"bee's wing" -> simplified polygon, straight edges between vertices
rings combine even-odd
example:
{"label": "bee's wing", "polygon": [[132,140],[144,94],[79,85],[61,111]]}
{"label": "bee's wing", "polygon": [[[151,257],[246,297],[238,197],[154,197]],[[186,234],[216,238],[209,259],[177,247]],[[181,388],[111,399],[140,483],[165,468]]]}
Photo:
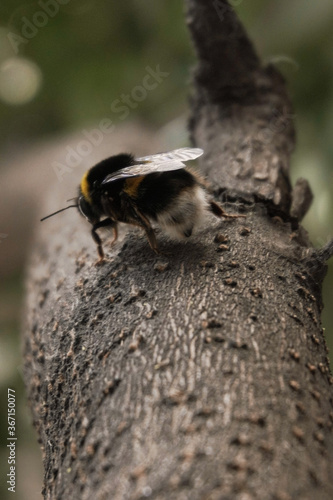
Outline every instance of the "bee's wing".
{"label": "bee's wing", "polygon": [[102,184],[105,184],[123,178],[145,175],[157,172],[162,172],[171,171],[184,168],[185,164],[184,162],[195,159],[203,154],[203,150],[199,148],[183,148],[175,150],[169,152],[156,154],[136,159],[135,165],[124,168],[106,176]]}
{"label": "bee's wing", "polygon": [[141,162],[151,161],[155,162],[168,162],[176,160],[179,160],[184,162],[188,161],[193,160],[202,155],[204,151],[199,148],[191,148],[185,147],[187,148],[182,148],[171,151],[170,152],[160,153],[153,155],[142,157],[135,160]]}

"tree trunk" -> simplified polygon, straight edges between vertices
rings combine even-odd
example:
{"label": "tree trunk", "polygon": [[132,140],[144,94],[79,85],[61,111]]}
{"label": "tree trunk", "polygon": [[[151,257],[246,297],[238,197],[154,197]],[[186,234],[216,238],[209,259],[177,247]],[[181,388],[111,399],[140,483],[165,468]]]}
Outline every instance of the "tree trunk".
{"label": "tree trunk", "polygon": [[31,406],[44,454],[45,477],[44,494],[47,499],[215,499],[246,500],[329,499],[333,498],[332,381],[321,324],[321,284],[326,271],[325,261],[332,255],[332,244],[316,253],[297,221],[309,203],[308,186],[300,182],[292,200],[288,169],[294,143],[293,114],[282,78],[272,66],[263,68],[234,12],[225,1],[187,0],[187,18],[198,57],[198,65],[195,71],[190,128],[194,144],[205,149],[201,167],[227,211],[246,213],[246,219],[223,221],[211,218],[205,229],[185,244],[160,240],[160,248],[169,255],[161,257],[153,255],[144,236],[137,229],[121,235],[119,242],[107,252],[110,260],[102,267],[95,267],[96,249],[75,213],[66,213],[42,225],[30,265],[25,336],[25,376]]}

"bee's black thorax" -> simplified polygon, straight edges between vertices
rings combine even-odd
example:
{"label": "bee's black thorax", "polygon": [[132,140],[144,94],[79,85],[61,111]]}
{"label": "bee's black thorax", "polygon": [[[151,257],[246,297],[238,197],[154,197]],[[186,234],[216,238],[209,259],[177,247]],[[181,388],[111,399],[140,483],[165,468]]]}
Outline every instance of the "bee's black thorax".
{"label": "bee's black thorax", "polygon": [[122,169],[130,166],[134,164],[134,159],[132,155],[123,153],[106,159],[100,162],[88,171],[87,180],[90,186],[93,187],[95,183],[100,185],[106,177],[110,174],[114,173]]}
{"label": "bee's black thorax", "polygon": [[146,214],[149,217],[156,219],[157,214],[169,208],[185,189],[189,189],[195,186],[197,182],[195,178],[191,173],[184,169],[179,170],[161,173],[155,173],[145,176],[141,183],[139,184],[135,201],[142,212]]}

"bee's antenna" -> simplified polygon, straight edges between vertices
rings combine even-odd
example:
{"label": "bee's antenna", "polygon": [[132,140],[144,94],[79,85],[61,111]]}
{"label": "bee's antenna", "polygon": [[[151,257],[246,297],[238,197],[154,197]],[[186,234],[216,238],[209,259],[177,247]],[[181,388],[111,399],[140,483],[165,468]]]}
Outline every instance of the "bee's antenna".
{"label": "bee's antenna", "polygon": [[53,213],[41,219],[40,221],[43,221],[63,211],[68,209],[69,208],[74,207],[78,208],[78,205],[72,205],[68,206]]}

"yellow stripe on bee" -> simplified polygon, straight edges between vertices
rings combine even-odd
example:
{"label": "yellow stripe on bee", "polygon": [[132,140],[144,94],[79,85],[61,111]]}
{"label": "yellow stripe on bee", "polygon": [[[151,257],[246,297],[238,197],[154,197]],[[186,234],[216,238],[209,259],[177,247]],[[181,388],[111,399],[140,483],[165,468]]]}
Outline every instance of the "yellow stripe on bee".
{"label": "yellow stripe on bee", "polygon": [[144,176],[137,176],[139,177],[127,178],[125,182],[123,191],[131,197],[134,198],[137,196],[138,187],[144,178]]}
{"label": "yellow stripe on bee", "polygon": [[90,203],[92,203],[92,201],[89,190],[89,184],[87,179],[89,171],[87,171],[82,178],[80,186],[81,190],[82,193],[85,199]]}

